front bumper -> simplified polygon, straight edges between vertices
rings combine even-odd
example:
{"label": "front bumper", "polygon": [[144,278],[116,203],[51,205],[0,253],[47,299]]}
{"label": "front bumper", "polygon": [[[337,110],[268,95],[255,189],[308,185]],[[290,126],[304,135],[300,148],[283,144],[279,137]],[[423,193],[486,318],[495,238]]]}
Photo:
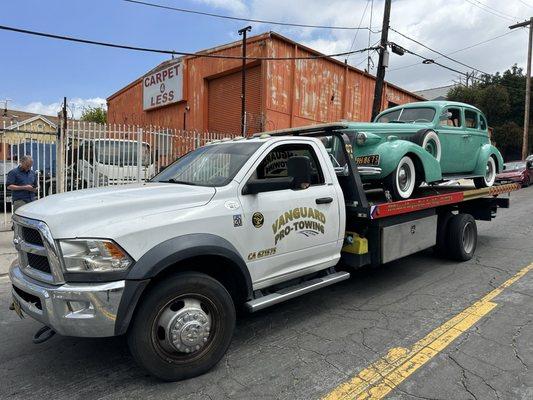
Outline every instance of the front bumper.
{"label": "front bumper", "polygon": [[125,280],[105,283],[67,283],[60,285],[53,285],[37,281],[23,274],[16,260],[11,266],[9,274],[13,287],[12,293],[15,300],[19,303],[22,310],[31,317],[48,326],[61,335],[83,337],[101,337],[114,336],[118,310],[125,286]]}

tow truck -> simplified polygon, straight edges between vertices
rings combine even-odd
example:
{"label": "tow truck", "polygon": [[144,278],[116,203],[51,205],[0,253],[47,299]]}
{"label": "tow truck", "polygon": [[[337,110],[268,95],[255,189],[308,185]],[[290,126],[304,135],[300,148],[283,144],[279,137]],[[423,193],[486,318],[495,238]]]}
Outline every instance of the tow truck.
{"label": "tow truck", "polygon": [[436,254],[462,262],[473,257],[477,242],[476,220],[490,221],[500,208],[509,207],[509,193],[520,187],[513,184],[477,189],[460,186],[428,186],[419,188],[414,198],[394,202],[381,189],[364,187],[360,176],[368,170],[358,168],[352,154],[353,137],[345,124],[339,123],[275,131],[248,138],[229,139],[206,145],[182,157],[150,181],[126,186],[81,190],[48,197],[20,208],[13,217],[18,258],[10,268],[14,311],[30,316],[44,324],[34,339],[39,343],[54,334],[83,337],[126,336],[132,356],[141,366],[160,379],[174,381],[199,375],[211,369],[227,351],[235,328],[236,310],[256,311],[347,279],[354,268],[383,264],[428,248],[434,248]]}

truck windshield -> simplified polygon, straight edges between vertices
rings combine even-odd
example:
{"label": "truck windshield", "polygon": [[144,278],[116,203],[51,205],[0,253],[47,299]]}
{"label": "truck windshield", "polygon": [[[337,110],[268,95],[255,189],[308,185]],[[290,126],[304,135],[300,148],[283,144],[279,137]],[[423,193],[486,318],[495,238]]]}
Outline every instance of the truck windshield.
{"label": "truck windshield", "polygon": [[[95,147],[96,155],[96,160],[100,163],[108,165],[126,166],[137,165],[138,143],[131,141],[109,140],[98,140]],[[144,143],[142,145],[142,165],[146,167],[150,165],[150,148],[148,144]]]}
{"label": "truck windshield", "polygon": [[153,178],[151,182],[160,182],[177,183],[202,186],[224,186],[230,182],[248,159],[261,145],[261,143],[254,143],[236,142],[234,143],[224,143],[216,145],[205,146],[191,152],[179,159]]}
{"label": "truck windshield", "polygon": [[378,116],[375,122],[386,123],[404,123],[427,122],[432,122],[436,112],[435,109],[427,107],[419,107],[417,108],[407,108],[399,109],[389,112],[383,113],[382,115]]}

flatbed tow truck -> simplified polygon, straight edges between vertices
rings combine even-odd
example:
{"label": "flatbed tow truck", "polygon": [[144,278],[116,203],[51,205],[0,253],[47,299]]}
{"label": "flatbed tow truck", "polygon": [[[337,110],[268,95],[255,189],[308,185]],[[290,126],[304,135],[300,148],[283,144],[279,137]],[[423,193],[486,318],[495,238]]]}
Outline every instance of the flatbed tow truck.
{"label": "flatbed tow truck", "polygon": [[401,201],[387,201],[386,193],[378,189],[366,190],[351,151],[353,141],[344,124],[324,124],[264,133],[251,138],[229,139],[201,147],[178,160],[149,182],[118,187],[83,190],[50,197],[20,208],[14,217],[16,247],[20,256],[10,269],[15,312],[29,315],[45,325],[34,340],[41,341],[53,332],[69,336],[96,337],[126,335],[131,353],[137,362],[158,378],[171,381],[196,376],[209,370],[221,359],[230,344],[235,324],[236,309],[243,308],[253,312],[323,287],[348,279],[353,268],[384,263],[433,247],[436,253],[462,262],[473,257],[477,242],[476,220],[490,221],[500,208],[509,208],[509,197],[502,197],[520,187],[513,184],[476,189],[459,186],[428,186],[419,188],[413,198]]}

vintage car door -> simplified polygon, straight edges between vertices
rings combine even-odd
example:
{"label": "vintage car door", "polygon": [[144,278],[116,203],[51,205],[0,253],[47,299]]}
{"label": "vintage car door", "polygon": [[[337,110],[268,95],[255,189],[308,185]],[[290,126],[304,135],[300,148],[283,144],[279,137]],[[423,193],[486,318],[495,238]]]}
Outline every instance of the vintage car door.
{"label": "vintage car door", "polygon": [[463,163],[465,172],[470,172],[474,170],[478,161],[481,146],[483,141],[483,137],[488,135],[480,130],[480,125],[479,114],[476,110],[465,107],[464,110],[464,122],[465,126],[464,143],[464,153]]}
{"label": "vintage car door", "polygon": [[456,106],[451,106],[443,109],[438,121],[438,131],[442,149],[442,154],[440,163],[443,174],[449,174],[465,172],[464,168],[463,157],[465,153],[464,150],[465,134],[463,126],[463,113],[461,108]]}
{"label": "vintage car door", "polygon": [[[240,184],[239,195],[243,210],[242,220],[243,236],[243,245],[254,288],[258,289],[288,278],[319,270],[331,264],[339,255],[339,242],[342,238],[339,225],[339,200],[334,180],[329,174],[329,169],[325,168],[325,162],[315,143],[305,143],[288,140],[272,145],[255,164]],[[310,186],[297,190],[287,189],[266,191],[255,194],[242,194],[242,189],[250,179],[274,179],[287,177],[287,160],[294,156],[310,157],[312,169],[312,181]]]}

